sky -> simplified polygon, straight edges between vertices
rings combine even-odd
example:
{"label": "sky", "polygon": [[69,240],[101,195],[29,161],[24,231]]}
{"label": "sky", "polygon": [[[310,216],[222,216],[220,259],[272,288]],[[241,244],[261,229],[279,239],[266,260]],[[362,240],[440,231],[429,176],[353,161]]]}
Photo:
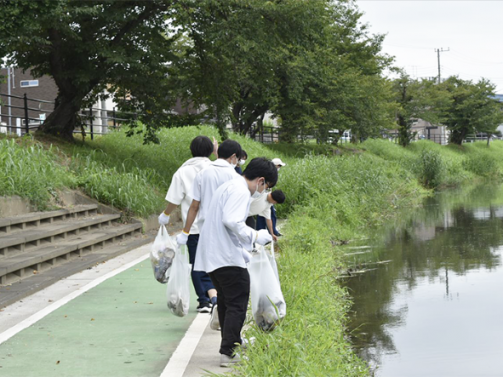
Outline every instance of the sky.
{"label": "sky", "polygon": [[457,75],[462,79],[476,82],[483,78],[487,79],[496,86],[496,93],[503,94],[503,0],[488,1],[484,0],[449,1],[401,0],[390,1],[378,0],[355,0],[354,2],[360,11],[364,13],[360,21],[370,27],[369,31],[373,34],[387,34],[383,43],[383,52],[395,57],[395,65],[404,69],[413,78],[438,77],[438,63],[436,49],[450,50],[440,53],[441,78]]}

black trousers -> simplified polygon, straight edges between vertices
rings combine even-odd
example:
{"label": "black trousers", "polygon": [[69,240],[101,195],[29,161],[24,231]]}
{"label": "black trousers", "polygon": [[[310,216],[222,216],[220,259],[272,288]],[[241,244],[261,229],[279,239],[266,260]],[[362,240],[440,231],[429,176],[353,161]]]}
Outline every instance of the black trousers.
{"label": "black trousers", "polygon": [[222,267],[208,274],[209,275],[217,291],[217,302],[218,316],[221,328],[221,339],[220,353],[225,355],[232,356],[236,346],[241,344],[241,331],[245,320],[250,293],[250,277],[247,269],[238,267]]}

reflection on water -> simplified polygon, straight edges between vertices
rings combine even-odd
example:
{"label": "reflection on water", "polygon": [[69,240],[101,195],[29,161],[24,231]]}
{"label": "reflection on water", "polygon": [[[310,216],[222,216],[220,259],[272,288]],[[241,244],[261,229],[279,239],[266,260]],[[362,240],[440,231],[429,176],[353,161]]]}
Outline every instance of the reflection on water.
{"label": "reflection on water", "polygon": [[500,360],[503,353],[503,302],[502,298],[503,280],[502,256],[503,246],[503,189],[499,187],[485,187],[463,192],[443,193],[427,200],[424,206],[413,214],[402,216],[402,221],[381,246],[375,248],[369,258],[392,261],[374,270],[347,280],[347,286],[354,300],[350,326],[353,342],[362,358],[368,361],[378,377],[439,376],[503,376],[503,366]]}

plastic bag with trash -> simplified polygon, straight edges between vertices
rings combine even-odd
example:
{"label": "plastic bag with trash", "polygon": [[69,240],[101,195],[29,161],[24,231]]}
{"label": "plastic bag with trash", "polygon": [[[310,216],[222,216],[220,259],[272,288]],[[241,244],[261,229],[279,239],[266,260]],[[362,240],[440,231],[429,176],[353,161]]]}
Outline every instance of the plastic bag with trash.
{"label": "plastic bag with trash", "polygon": [[166,296],[167,294],[167,306],[174,315],[182,317],[188,314],[190,301],[190,274],[191,268],[188,257],[188,253],[186,245],[180,245],[176,251],[167,286]]}
{"label": "plastic bag with trash", "polygon": [[259,328],[265,331],[272,331],[275,327],[286,314],[286,304],[281,289],[279,280],[276,275],[270,259],[266,251],[263,246],[258,246],[257,250],[254,255],[248,267],[250,278],[250,284],[251,304],[253,317]]}
{"label": "plastic bag with trash", "polygon": [[161,225],[150,251],[150,257],[155,279],[159,282],[165,284],[168,280],[169,274],[169,270],[172,265],[175,254],[176,247],[168,233],[164,225]]}

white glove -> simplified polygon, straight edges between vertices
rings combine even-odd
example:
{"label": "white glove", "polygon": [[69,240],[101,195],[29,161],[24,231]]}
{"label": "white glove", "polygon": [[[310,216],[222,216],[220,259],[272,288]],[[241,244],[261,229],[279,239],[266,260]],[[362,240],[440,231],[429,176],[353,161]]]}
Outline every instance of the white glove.
{"label": "white glove", "polygon": [[262,229],[258,231],[257,232],[257,238],[255,242],[260,245],[264,245],[272,241],[272,237],[266,229]]}
{"label": "white glove", "polygon": [[251,254],[247,251],[243,249],[242,250],[242,255],[244,259],[246,264],[250,262],[251,258]]}
{"label": "white glove", "polygon": [[169,215],[166,215],[163,211],[160,216],[158,218],[159,225],[167,225],[169,223],[170,217]]}
{"label": "white glove", "polygon": [[177,244],[180,245],[186,245],[187,243],[189,234],[187,234],[182,231],[182,232],[177,235],[176,240]]}

